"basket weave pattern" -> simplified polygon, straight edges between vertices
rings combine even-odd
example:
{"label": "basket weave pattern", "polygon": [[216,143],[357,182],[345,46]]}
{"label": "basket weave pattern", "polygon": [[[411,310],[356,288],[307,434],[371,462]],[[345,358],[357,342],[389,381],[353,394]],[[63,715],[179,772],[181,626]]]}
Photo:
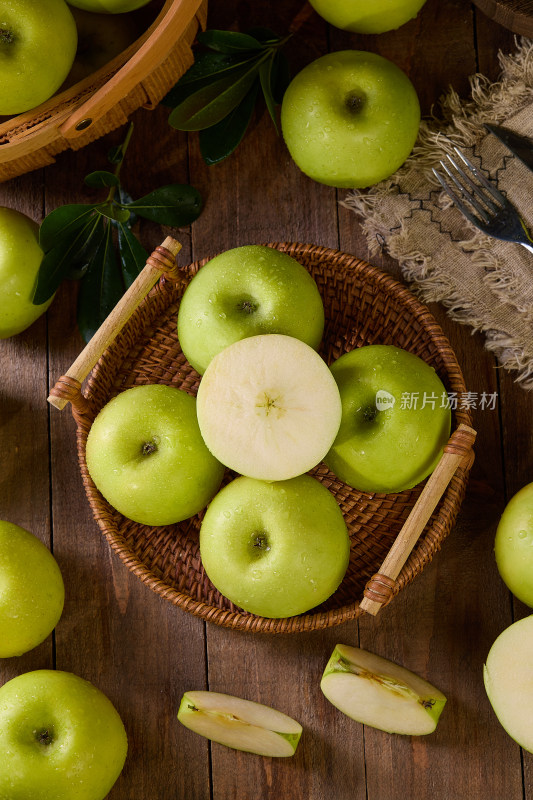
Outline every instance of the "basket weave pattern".
{"label": "basket weave pattern", "polygon": [[[99,361],[87,383],[84,393],[90,410],[84,414],[72,409],[77,423],[77,447],[83,482],[92,511],[104,536],[130,570],[160,595],[190,613],[224,626],[258,632],[294,632],[329,627],[357,617],[366,583],[378,570],[419,495],[421,487],[395,494],[371,494],[355,491],[337,479],[322,463],[311,472],[333,493],[344,514],[352,543],[349,568],[339,590],[319,608],[291,619],[266,619],[239,610],[218,592],[205,575],[199,553],[198,537],[202,514],[175,525],[153,528],[129,521],[109,506],[92,483],[85,464],[85,444],[92,420],[99,410],[118,392],[139,384],[158,383],[173,385],[195,395],[200,379],[182,354],[175,328],[179,303],[187,283],[207,259],[185,267],[180,281],[161,280],[146,298]],[[355,257],[322,247],[295,243],[270,245],[291,254],[310,271],[317,283],[325,305],[326,323],[321,353],[328,363],[356,347],[371,344],[392,344],[411,351],[435,367],[448,392],[465,393],[463,377],[449,343],[429,311],[397,281]],[[404,588],[429,562],[452,527],[464,495],[469,466],[457,470],[397,580],[392,594]],[[460,423],[472,425],[469,410],[453,410],[453,428]],[[161,484],[161,495],[168,488]],[[226,481],[234,476],[227,471]]]}

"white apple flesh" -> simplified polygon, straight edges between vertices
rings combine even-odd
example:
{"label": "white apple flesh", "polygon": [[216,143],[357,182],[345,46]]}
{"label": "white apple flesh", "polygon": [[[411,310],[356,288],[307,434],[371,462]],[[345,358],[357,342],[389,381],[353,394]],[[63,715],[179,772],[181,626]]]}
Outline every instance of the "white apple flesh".
{"label": "white apple flesh", "polygon": [[294,754],[302,732],[302,726],[292,718],[268,706],[251,701],[220,693],[205,691],[192,691],[184,693],[178,713],[178,720],[187,728],[211,740],[235,749],[270,757],[288,757]]}
{"label": "white apple flesh", "polygon": [[533,678],[532,674],[533,654],[533,614],[514,623],[503,631],[494,642],[487,657],[483,672],[484,683],[488,698],[499,721],[511,738],[527,751],[533,753]]}
{"label": "white apple flesh", "polygon": [[342,712],[356,721],[387,732],[408,735],[424,735],[433,732],[446,702],[446,697],[428,682],[403,667],[360,648],[339,644],[335,649],[326,667],[321,682],[321,689],[327,699]]}
{"label": "white apple flesh", "polygon": [[208,448],[219,461],[242,475],[263,480],[284,480],[303,474],[318,464],[330,449],[339,428],[341,417],[341,401],[335,380],[323,359],[308,345],[293,337],[277,334],[264,334],[243,339],[227,347],[211,361],[200,384],[197,397],[197,412],[200,429]]}

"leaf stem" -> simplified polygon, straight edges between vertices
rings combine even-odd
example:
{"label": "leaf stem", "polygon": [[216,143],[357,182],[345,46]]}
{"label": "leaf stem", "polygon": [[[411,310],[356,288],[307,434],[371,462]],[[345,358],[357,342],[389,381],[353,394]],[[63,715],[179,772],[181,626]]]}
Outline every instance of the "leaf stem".
{"label": "leaf stem", "polygon": [[[114,175],[119,178],[124,159],[133,133],[134,123],[130,122],[125,138],[120,148],[121,153],[122,155],[114,170]],[[105,203],[112,203],[116,192],[117,186],[111,186]]]}

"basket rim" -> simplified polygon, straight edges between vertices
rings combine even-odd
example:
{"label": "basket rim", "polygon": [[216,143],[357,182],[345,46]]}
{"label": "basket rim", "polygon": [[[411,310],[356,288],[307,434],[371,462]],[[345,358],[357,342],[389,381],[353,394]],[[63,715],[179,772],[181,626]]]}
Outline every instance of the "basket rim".
{"label": "basket rim", "polygon": [[[223,609],[193,598],[162,580],[129,549],[123,536],[101,508],[104,501],[89,476],[85,461],[85,440],[90,424],[72,408],[77,425],[78,458],[88,500],[98,526],[112,549],[131,572],[160,596],[185,611],[220,626],[243,631],[267,633],[283,633],[304,632],[336,626],[356,618],[362,613],[359,599],[335,609],[309,612],[289,618],[265,618],[244,611]],[[266,245],[281,250],[298,259],[298,255],[310,253],[322,259],[338,258],[344,266],[351,266],[363,273],[365,277],[402,303],[432,338],[437,340],[436,346],[446,366],[447,377],[452,389],[459,392],[466,391],[463,375],[454,352],[441,327],[427,307],[402,283],[384,271],[351,254],[325,246],[295,242],[272,242]],[[471,464],[458,468],[419,539],[419,544],[436,514],[441,536],[434,536],[431,545],[424,547],[419,562],[419,568],[415,571],[406,563],[397,578],[391,599],[410,583],[429,562],[453,527],[464,497]],[[91,390],[106,366],[106,359],[115,346],[112,342],[92,370],[84,390],[85,399],[90,400]],[[188,279],[207,262],[215,255],[201,258],[181,268]],[[455,429],[460,422],[472,426],[472,412],[467,408],[455,411]],[[150,294],[139,306],[126,324],[125,329],[142,320],[145,306],[149,300]],[[388,496],[378,493],[359,492],[362,497],[373,498]]]}

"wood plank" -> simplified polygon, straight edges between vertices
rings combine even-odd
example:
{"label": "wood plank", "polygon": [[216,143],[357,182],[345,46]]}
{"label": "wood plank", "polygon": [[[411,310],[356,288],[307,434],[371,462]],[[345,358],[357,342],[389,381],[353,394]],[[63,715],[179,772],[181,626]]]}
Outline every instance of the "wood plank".
{"label": "wood plank", "polygon": [[[63,625],[57,636],[57,667],[75,672],[94,682],[115,704],[124,721],[131,746],[124,770],[110,796],[117,800],[139,794],[165,800],[181,796],[202,800],[209,796],[209,764],[207,743],[198,737],[186,742],[176,716],[182,694],[191,684],[205,686],[206,672],[203,622],[180,611],[144,586],[108,547],[90,513],[83,488],[76,455],[75,426],[69,410],[51,410],[51,449],[55,548],[64,567],[67,595]],[[175,161],[162,167],[157,160],[168,153],[154,137],[150,112],[142,111],[135,116],[135,132],[122,175],[126,189],[138,197],[159,185],[159,175],[165,174],[166,182],[187,182],[183,152],[184,140],[174,137]],[[82,186],[83,176],[92,169],[105,168],[108,147],[122,140],[123,130],[74,154],[66,153],[61,158],[56,171],[47,172],[47,212],[63,202],[82,202],[95,193]],[[60,301],[50,309],[50,378],[51,384],[68,368],[83,346],[75,321],[76,285],[64,284]],[[161,226],[142,226],[143,243],[150,251],[162,241]],[[190,231],[181,236],[187,261]],[[153,169],[146,169],[148,151]],[[57,182],[57,174],[63,175],[62,183]]]}
{"label": "wood plank", "polygon": [[[495,525],[503,504],[503,482],[498,411],[475,411],[474,426],[478,431],[477,454],[467,496],[454,530],[428,568],[388,607],[382,610],[375,621],[365,616],[359,624],[361,646],[400,663],[427,678],[445,693],[449,700],[434,735],[417,739],[392,737],[375,730],[365,729],[365,760],[369,800],[388,800],[402,795],[407,785],[413,797],[437,800],[466,796],[478,800],[487,796],[520,798],[522,789],[518,750],[494,723],[482,681],[482,663],[494,636],[510,620],[511,608],[497,577],[492,552]],[[416,20],[395,33],[394,49],[383,51],[409,74],[419,94],[423,113],[428,113],[436,99],[453,85],[458,94],[469,95],[468,76],[478,69],[472,15],[453,3],[433,4],[428,1]],[[482,337],[450,321],[442,308],[433,303],[430,307],[447,334],[462,366],[468,390],[478,393],[499,391],[493,358],[484,350]],[[369,258],[359,223],[350,212],[340,209],[341,246],[363,258]],[[399,266],[384,253],[372,262],[401,279]],[[493,752],[506,753],[499,759],[493,759]],[[423,45],[432,40],[432,48]],[[468,759],[459,755],[467,751]]]}
{"label": "wood plank", "polygon": [[[2,454],[0,461],[0,518],[19,525],[33,533],[53,551],[50,511],[48,432],[48,409],[43,395],[47,382],[47,316],[42,316],[30,328],[14,337],[0,341],[0,447]],[[41,206],[41,173],[17,179],[10,186],[0,185],[0,205],[14,208],[36,220]],[[53,666],[53,633],[39,646],[23,656],[0,660],[0,685],[19,674],[36,668]]]}

